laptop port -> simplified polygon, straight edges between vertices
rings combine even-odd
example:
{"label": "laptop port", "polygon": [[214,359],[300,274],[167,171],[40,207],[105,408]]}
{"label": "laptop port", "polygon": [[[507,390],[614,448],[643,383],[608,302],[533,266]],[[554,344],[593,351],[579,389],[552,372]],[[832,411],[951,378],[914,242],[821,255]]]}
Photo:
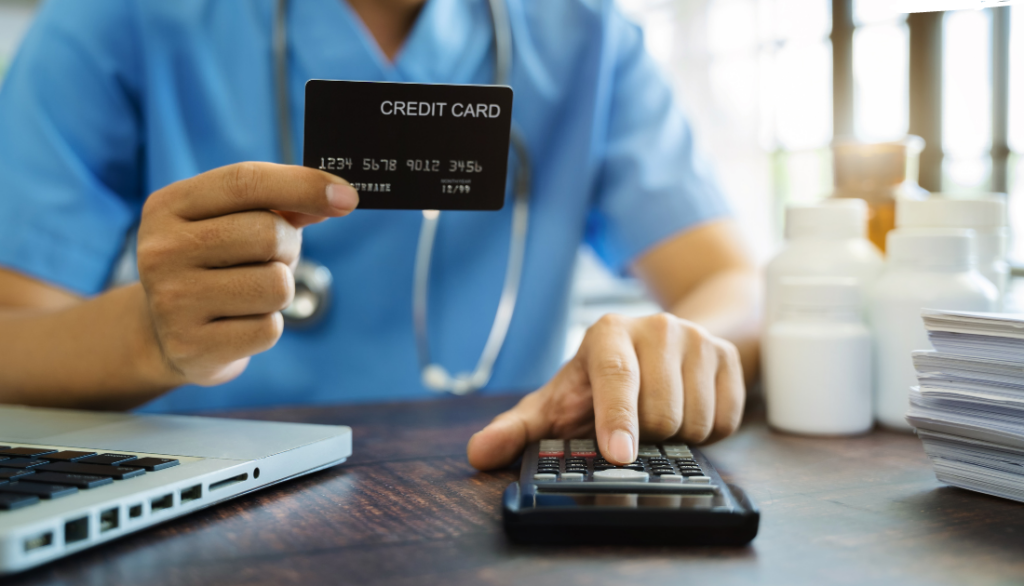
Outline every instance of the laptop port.
{"label": "laptop port", "polygon": [[227,487],[231,485],[246,481],[248,478],[248,473],[244,473],[239,475],[219,481],[210,485],[208,490],[211,492]]}
{"label": "laptop port", "polygon": [[129,507],[129,519],[136,519],[141,517],[143,513],[142,505],[140,504]]}
{"label": "laptop port", "polygon": [[53,542],[53,532],[47,532],[37,536],[25,539],[24,544],[24,550],[27,552],[51,545]]}
{"label": "laptop port", "polygon": [[102,512],[100,515],[100,532],[103,533],[115,529],[119,527],[119,508],[115,508]]}
{"label": "laptop port", "polygon": [[173,494],[168,494],[161,497],[151,500],[151,513],[153,513],[173,507]]}
{"label": "laptop port", "polygon": [[180,496],[180,501],[182,504],[202,498],[202,484],[185,489],[182,490]]}
{"label": "laptop port", "polygon": [[67,522],[65,525],[65,544],[70,544],[87,539],[89,535],[89,520],[87,516],[79,519]]}

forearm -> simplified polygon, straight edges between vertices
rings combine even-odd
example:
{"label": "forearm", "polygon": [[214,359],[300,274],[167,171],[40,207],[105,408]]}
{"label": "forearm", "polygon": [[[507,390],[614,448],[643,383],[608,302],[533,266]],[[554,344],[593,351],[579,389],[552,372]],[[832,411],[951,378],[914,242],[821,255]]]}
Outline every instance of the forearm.
{"label": "forearm", "polygon": [[176,385],[172,370],[165,365],[149,320],[146,298],[141,286],[136,283],[62,309],[0,309],[0,403],[75,408],[123,409],[140,405]]}
{"label": "forearm", "polygon": [[745,380],[749,386],[756,378],[758,373],[761,306],[760,280],[755,268],[726,270],[713,274],[702,281],[684,297],[667,309],[677,316],[701,325],[717,336],[732,342],[738,349],[743,367]]}

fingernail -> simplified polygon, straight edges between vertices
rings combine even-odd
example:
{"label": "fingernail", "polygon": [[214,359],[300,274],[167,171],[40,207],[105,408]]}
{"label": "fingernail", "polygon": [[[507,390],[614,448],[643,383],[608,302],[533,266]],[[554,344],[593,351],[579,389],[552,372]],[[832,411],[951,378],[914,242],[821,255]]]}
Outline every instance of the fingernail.
{"label": "fingernail", "polygon": [[359,197],[357,191],[350,185],[346,183],[332,183],[327,185],[326,192],[328,203],[335,209],[346,211],[351,211],[359,204]]}
{"label": "fingernail", "polygon": [[621,430],[617,430],[612,433],[608,443],[609,454],[613,459],[619,462],[632,463],[635,459],[633,448],[633,437],[628,433]]}

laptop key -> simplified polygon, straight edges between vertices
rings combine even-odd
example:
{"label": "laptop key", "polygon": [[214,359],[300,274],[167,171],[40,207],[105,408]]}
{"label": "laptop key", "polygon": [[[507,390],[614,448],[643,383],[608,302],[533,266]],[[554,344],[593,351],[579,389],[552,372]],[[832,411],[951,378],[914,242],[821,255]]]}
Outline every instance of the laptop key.
{"label": "laptop key", "polygon": [[128,465],[132,467],[141,467],[151,471],[157,471],[179,465],[179,461],[175,459],[169,459],[147,457],[132,461]]}
{"label": "laptop key", "polygon": [[120,480],[143,475],[146,471],[142,468],[119,467],[106,465],[90,464],[83,464],[76,462],[56,462],[43,465],[34,470],[41,471],[111,477],[116,480]]}
{"label": "laptop key", "polygon": [[108,465],[118,466],[137,459],[135,455],[115,454],[107,453],[78,460],[78,462],[87,464]]}
{"label": "laptop key", "polygon": [[19,448],[8,448],[0,451],[0,455],[15,457],[33,458],[56,452],[58,450],[43,448],[28,448],[23,447]]}
{"label": "laptop key", "polygon": [[41,472],[20,478],[18,481],[72,486],[82,489],[89,489],[108,484],[112,484],[113,480],[109,477],[75,474],[48,472]]}
{"label": "laptop key", "polygon": [[13,510],[38,503],[40,500],[38,496],[30,495],[0,493],[0,510]]}
{"label": "laptop key", "polygon": [[62,451],[46,455],[46,459],[52,461],[74,461],[97,455],[97,452],[67,451]]}
{"label": "laptop key", "polygon": [[25,476],[30,475],[35,472],[31,469],[5,468],[0,468],[0,479],[4,479],[13,480]]}
{"label": "laptop key", "polygon": [[3,467],[18,468],[24,469],[37,467],[49,463],[45,460],[24,458],[11,458],[13,459],[6,460],[2,463]]}
{"label": "laptop key", "polygon": [[0,485],[0,493],[8,493],[33,495],[45,499],[53,499],[74,494],[78,492],[78,488],[72,486],[23,482],[14,482],[3,485]]}

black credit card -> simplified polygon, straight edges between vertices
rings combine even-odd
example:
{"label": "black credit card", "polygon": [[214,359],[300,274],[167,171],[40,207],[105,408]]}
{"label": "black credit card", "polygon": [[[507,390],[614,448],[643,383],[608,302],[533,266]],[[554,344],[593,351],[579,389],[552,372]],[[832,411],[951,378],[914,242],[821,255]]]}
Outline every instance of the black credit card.
{"label": "black credit card", "polygon": [[504,205],[513,91],[507,86],[456,85],[320,80],[309,80],[305,87],[304,166],[328,171],[349,181],[360,193],[359,209],[500,210]]}

